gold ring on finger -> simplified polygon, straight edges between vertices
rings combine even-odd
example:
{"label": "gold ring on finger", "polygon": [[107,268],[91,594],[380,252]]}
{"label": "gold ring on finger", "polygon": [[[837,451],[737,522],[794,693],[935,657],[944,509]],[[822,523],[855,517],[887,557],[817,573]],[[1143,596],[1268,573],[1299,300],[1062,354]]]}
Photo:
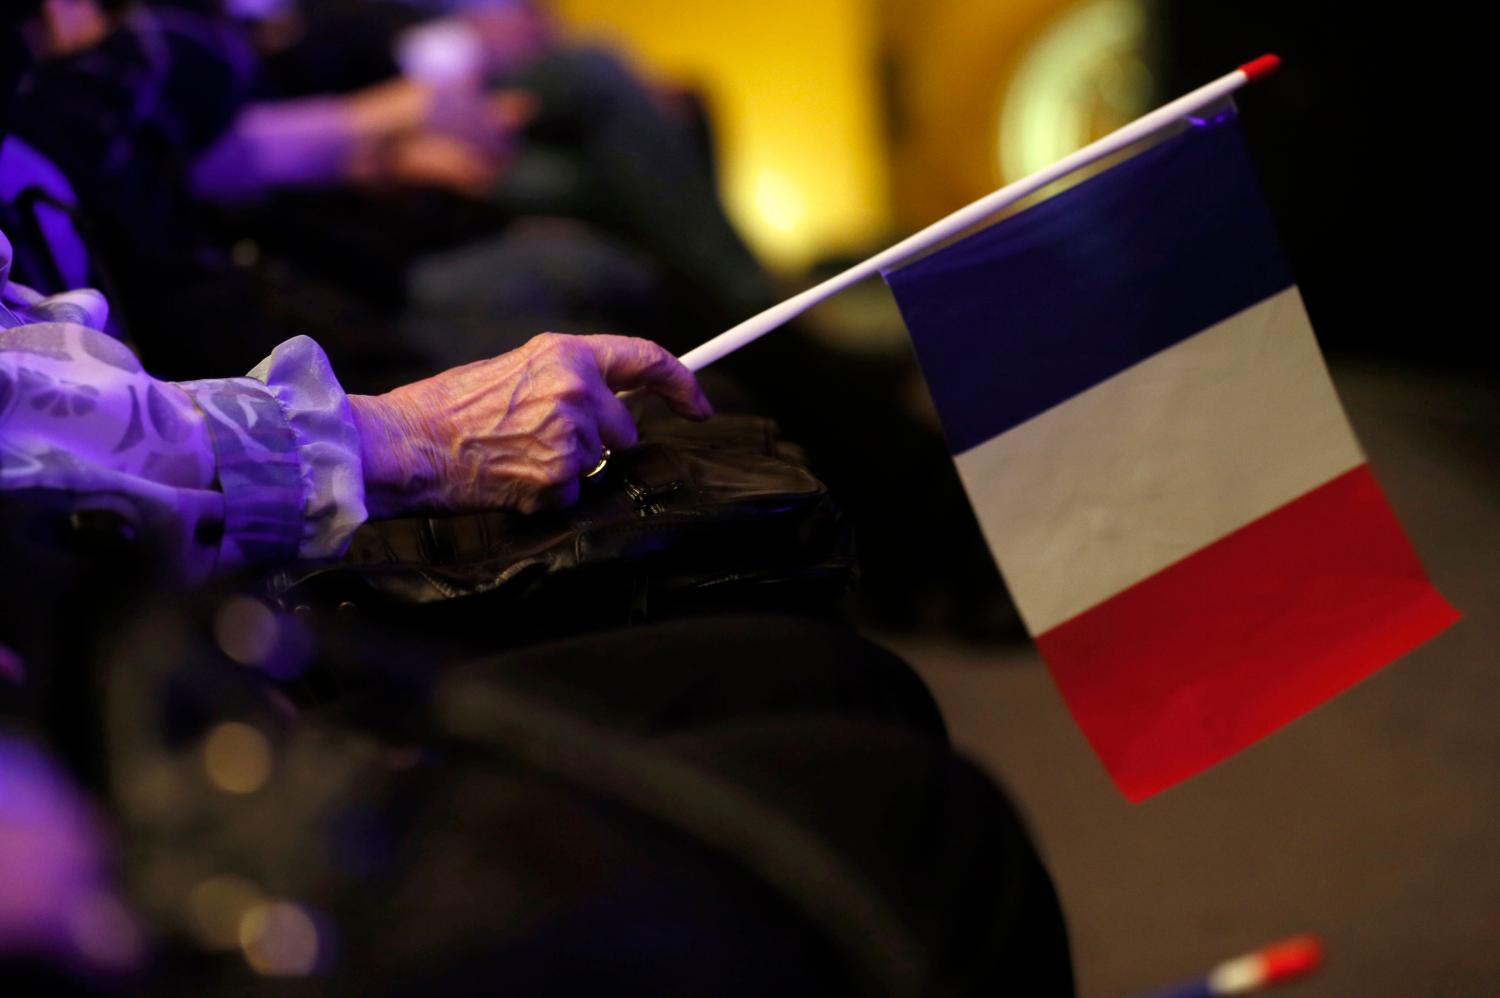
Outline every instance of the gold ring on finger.
{"label": "gold ring on finger", "polygon": [[611,456],[611,451],[608,447],[604,447],[600,457],[596,465],[582,476],[585,479],[593,478],[602,473],[605,469]]}

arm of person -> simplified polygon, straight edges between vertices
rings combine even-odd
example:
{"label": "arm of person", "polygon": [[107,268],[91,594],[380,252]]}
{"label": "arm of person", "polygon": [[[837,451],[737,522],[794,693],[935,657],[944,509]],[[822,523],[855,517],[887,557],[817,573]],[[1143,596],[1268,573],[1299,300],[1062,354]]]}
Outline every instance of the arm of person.
{"label": "arm of person", "polygon": [[303,337],[283,343],[250,377],[173,384],[152,378],[122,343],[77,321],[58,321],[32,308],[31,322],[0,332],[0,489],[54,489],[76,494],[81,505],[112,510],[136,525],[182,582],[194,582],[241,566],[337,556],[365,515],[358,443],[347,401],[317,345]]}
{"label": "arm of person", "polygon": [[576,500],[579,476],[597,461],[604,447],[630,446],[636,429],[615,392],[636,389],[656,392],[685,417],[704,418],[712,411],[692,375],[663,349],[642,339],[544,334],[514,352],[452,370],[380,396],[347,396],[317,343],[304,336],[283,343],[247,377],[171,383],[151,379],[127,347],[77,322],[42,321],[0,331],[0,488],[61,488],[97,502],[121,504],[159,540],[184,579],[199,579],[241,566],[338,557],[367,515],[506,507],[528,512]]}
{"label": "arm of person", "polygon": [[515,134],[531,112],[529,99],[508,90],[494,94],[464,86],[435,86],[417,79],[397,78],[348,95],[308,97],[251,104],[243,110],[225,135],[195,162],[189,175],[194,195],[224,204],[253,200],[277,188],[339,186],[347,183],[440,185],[468,194],[480,192],[492,183]]}
{"label": "arm of person", "polygon": [[329,185],[343,182],[370,149],[401,133],[419,126],[427,116],[431,95],[427,87],[405,80],[395,80],[350,96],[320,96],[251,104],[241,112],[225,135],[195,162],[189,179],[195,196],[225,202],[248,201],[279,187]]}

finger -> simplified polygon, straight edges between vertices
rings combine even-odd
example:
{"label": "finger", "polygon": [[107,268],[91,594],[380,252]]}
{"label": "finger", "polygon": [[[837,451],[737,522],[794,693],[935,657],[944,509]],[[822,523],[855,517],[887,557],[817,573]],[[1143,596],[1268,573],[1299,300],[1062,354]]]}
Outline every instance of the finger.
{"label": "finger", "polygon": [[665,349],[647,340],[609,335],[580,337],[592,352],[601,374],[611,390],[616,392],[640,388],[661,396],[673,410],[689,418],[704,420],[713,414],[712,408],[693,374]]}
{"label": "finger", "polygon": [[605,388],[601,387],[595,396],[595,411],[597,419],[599,435],[604,445],[615,450],[623,450],[634,446],[638,439],[638,430],[633,417],[625,404]]}
{"label": "finger", "polygon": [[594,467],[601,458],[607,445],[599,430],[592,421],[580,421],[575,428],[577,443],[575,452],[568,464],[568,473],[564,482],[576,479]]}

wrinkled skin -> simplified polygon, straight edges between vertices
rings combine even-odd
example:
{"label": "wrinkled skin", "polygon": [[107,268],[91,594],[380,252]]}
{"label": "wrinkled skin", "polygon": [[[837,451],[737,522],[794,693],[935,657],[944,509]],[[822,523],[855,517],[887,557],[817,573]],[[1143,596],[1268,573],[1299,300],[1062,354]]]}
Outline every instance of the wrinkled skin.
{"label": "wrinkled skin", "polygon": [[380,396],[350,396],[361,439],[368,511],[377,518],[422,511],[506,508],[528,513],[577,501],[582,476],[597,464],[605,448],[624,449],[636,443],[637,427],[616,392],[644,390],[661,396],[673,410],[690,419],[707,419],[713,412],[692,374],[668,352],[649,341],[617,336],[572,336],[546,332],[511,353],[453,369]]}

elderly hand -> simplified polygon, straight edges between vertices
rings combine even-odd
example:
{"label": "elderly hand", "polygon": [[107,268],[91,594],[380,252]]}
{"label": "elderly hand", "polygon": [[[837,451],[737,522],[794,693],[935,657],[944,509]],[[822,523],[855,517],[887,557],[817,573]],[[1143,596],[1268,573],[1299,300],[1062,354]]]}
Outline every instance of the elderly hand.
{"label": "elderly hand", "polygon": [[640,388],[661,396],[675,412],[692,419],[705,420],[713,411],[692,374],[664,349],[646,340],[615,336],[568,336],[547,332],[511,353],[454,369],[377,397],[350,396],[361,440],[369,514],[380,517],[420,510],[469,510],[504,507],[527,513],[577,501],[581,476],[598,462],[604,449],[628,448],[637,441],[637,427],[616,392]]}

